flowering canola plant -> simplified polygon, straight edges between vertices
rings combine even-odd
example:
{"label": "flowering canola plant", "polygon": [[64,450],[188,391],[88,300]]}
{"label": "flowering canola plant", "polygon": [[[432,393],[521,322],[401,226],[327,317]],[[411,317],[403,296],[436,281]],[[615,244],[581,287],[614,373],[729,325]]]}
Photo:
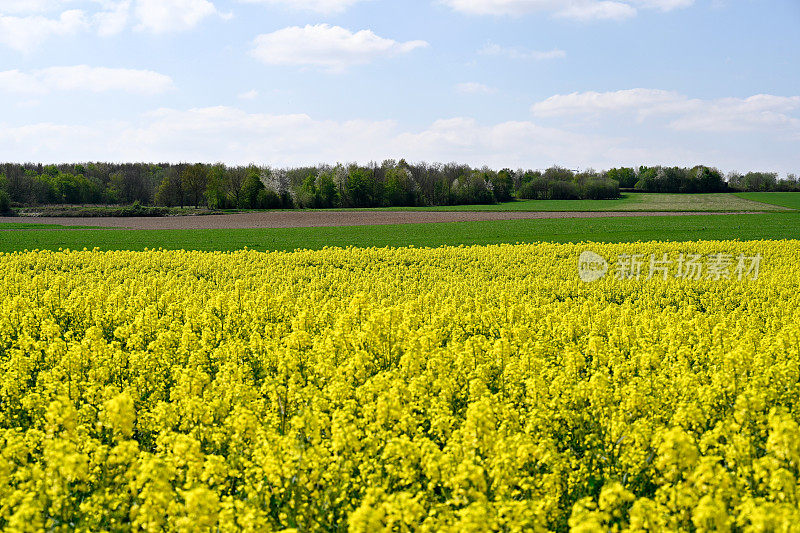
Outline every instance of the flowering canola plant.
{"label": "flowering canola plant", "polygon": [[612,275],[588,284],[578,278],[578,256],[589,244],[548,244],[386,249],[329,249],[288,253],[152,251],[140,252],[31,252],[0,255],[0,525],[4,530],[163,531],[635,531],[682,530],[791,531],[799,528],[800,411],[800,241],[590,244],[603,257],[632,254],[728,253],[762,257],[759,279],[617,279]]}

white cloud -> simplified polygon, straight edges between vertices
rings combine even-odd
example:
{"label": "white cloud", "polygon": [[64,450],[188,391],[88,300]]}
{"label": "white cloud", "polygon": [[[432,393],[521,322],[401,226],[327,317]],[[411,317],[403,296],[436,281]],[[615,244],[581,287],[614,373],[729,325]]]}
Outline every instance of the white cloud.
{"label": "white cloud", "polygon": [[97,92],[120,91],[150,95],[163,93],[173,88],[173,83],[170,77],[152,71],[117,68],[90,67],[86,65],[54,67],[32,71],[28,73],[13,70],[0,72],[0,90],[28,95],[45,94],[50,92],[71,90]]}
{"label": "white cloud", "polygon": [[137,0],[134,11],[139,24],[135,28],[156,33],[163,33],[187,30],[194,27],[207,17],[218,13],[214,4],[206,0]]}
{"label": "white cloud", "polygon": [[639,5],[643,7],[661,10],[662,11],[670,11],[676,9],[689,7],[694,4],[694,0],[629,0],[629,2],[635,5]]}
{"label": "white cloud", "polygon": [[354,33],[342,27],[323,24],[300,27],[292,26],[271,33],[259,35],[255,40],[251,54],[265,64],[276,65],[316,66],[335,72],[341,72],[351,65],[366,64],[379,58],[406,53],[429,44],[424,41],[399,42],[389,39],[380,37],[370,30],[364,30]]}
{"label": "white cloud", "polygon": [[533,105],[531,109],[534,114],[540,116],[556,116],[572,114],[587,114],[601,112],[615,112],[633,110],[637,111],[654,109],[656,107],[685,101],[685,98],[676,93],[667,91],[638,88],[605,93],[594,92],[573,93],[564,95],[555,95]]}
{"label": "white cloud", "polygon": [[669,127],[676,130],[719,132],[739,132],[761,130],[771,128],[788,128],[800,130],[800,96],[785,97],[763,94],[747,98],[691,99],[676,92],[639,88],[612,92],[587,92],[553,96],[532,105],[531,110],[536,117],[559,117],[580,115],[592,117],[603,115],[620,115],[632,113],[639,122],[657,116],[669,119]]}
{"label": "white cloud", "polygon": [[241,163],[257,162],[278,165],[294,165],[330,162],[368,161],[404,157],[410,160],[453,161],[500,166],[519,166],[541,161],[543,165],[562,162],[579,165],[596,164],[594,157],[612,147],[615,140],[597,138],[538,126],[530,122],[507,122],[491,125],[481,125],[471,118],[440,119],[421,131],[401,131],[395,121],[350,120],[346,121],[318,120],[304,114],[283,115],[251,114],[232,107],[212,107],[186,110],[162,109],[144,115],[139,123],[103,123],[76,126],[46,123],[16,127],[0,124],[0,160],[39,160],[56,161],[97,160],[190,161]]}
{"label": "white cloud", "polygon": [[635,8],[628,4],[615,1],[592,1],[590,2],[570,2],[570,5],[554,14],[558,17],[585,21],[592,20],[621,20],[633,17],[638,13]]}
{"label": "white cloud", "polygon": [[4,13],[19,14],[41,13],[53,8],[55,5],[63,3],[57,0],[0,0],[0,12]]}
{"label": "white cloud", "polygon": [[[509,121],[484,126],[468,116],[434,121],[432,125],[420,132],[405,132],[397,136],[395,144],[402,148],[401,153],[409,154],[408,159],[435,161],[461,161],[476,165],[486,164],[497,167],[549,166],[554,163],[588,166],[597,161],[599,156],[614,146],[618,139],[568,132],[560,129],[543,127],[529,121]],[[582,150],[575,150],[578,145]]]}
{"label": "white cloud", "polygon": [[105,148],[127,160],[183,160],[212,161],[217,160],[242,163],[263,161],[281,165],[360,159],[372,151],[382,152],[385,147],[381,145],[391,136],[396,124],[392,121],[367,121],[361,120],[341,121],[315,120],[304,114],[274,115],[254,113],[250,114],[235,108],[221,106],[186,110],[161,109],[146,115],[140,124],[131,125],[112,137],[110,144],[105,143]]}
{"label": "white cloud", "polygon": [[245,3],[254,3],[284,6],[291,9],[309,11],[325,14],[341,13],[356,4],[365,0],[238,0]]}
{"label": "white cloud", "polygon": [[497,89],[478,82],[466,82],[457,84],[455,88],[457,92],[468,94],[492,94],[497,92]]}
{"label": "white cloud", "polygon": [[541,51],[529,50],[518,47],[504,47],[490,42],[477,52],[482,55],[497,56],[504,56],[512,59],[529,60],[543,60],[558,59],[566,57],[566,52],[559,49],[554,49],[547,51]]}
{"label": "white cloud", "polygon": [[21,17],[0,15],[0,43],[22,52],[29,52],[50,38],[56,36],[72,35],[89,28],[89,23],[85,14],[82,10],[65,11],[57,18],[50,18],[39,15],[25,16]]}
{"label": "white cloud", "polygon": [[259,96],[259,92],[257,90],[253,89],[248,91],[238,94],[238,98],[244,100],[251,100],[255,99]]}
{"label": "white cloud", "polygon": [[694,101],[688,112],[672,120],[670,127],[677,130],[715,132],[743,132],[755,130],[790,130],[800,135],[800,96],[788,97],[761,94],[745,98],[725,98],[708,101]]}
{"label": "white cloud", "polygon": [[[440,119],[419,130],[403,129],[393,120],[319,120],[304,114],[280,115],[249,113],[230,107],[212,107],[187,110],[161,109],[147,114],[132,122],[101,122],[79,125],[44,123],[16,126],[0,123],[0,160],[18,161],[35,160],[58,162],[83,160],[192,161],[286,165],[378,160],[403,157],[412,161],[459,161],[475,165],[543,168],[552,164],[561,164],[576,168],[608,168],[612,166],[646,164],[688,165],[704,163],[724,169],[760,169],[796,172],[800,165],[800,155],[783,131],[771,130],[738,134],[745,143],[759,144],[759,150],[741,150],[741,142],[722,142],[720,136],[694,135],[649,125],[637,127],[635,122],[623,121],[618,133],[598,132],[587,128],[571,131],[562,127],[549,127],[527,120],[482,124],[469,117]],[[796,101],[757,97],[736,102],[751,111],[782,107],[795,109]]]}
{"label": "white cloud", "polygon": [[459,12],[478,15],[505,15],[518,16],[538,12],[548,12],[560,17],[582,20],[603,19],[620,20],[635,16],[637,12],[637,7],[667,11],[692,5],[695,0],[439,0],[444,4]]}
{"label": "white cloud", "polygon": [[32,78],[32,76],[25,74],[17,70],[1,71],[0,74],[0,89],[8,92],[27,93],[38,93],[42,92],[40,87],[36,84],[36,80]]}
{"label": "white cloud", "polygon": [[96,127],[46,123],[33,124],[16,127],[11,127],[0,123],[0,154],[4,160],[10,161],[37,160],[43,160],[70,159],[69,153],[73,152],[77,156],[87,153],[87,143],[97,143],[97,147],[102,146],[102,134]]}
{"label": "white cloud", "polygon": [[93,23],[99,35],[105,37],[115,35],[122,32],[127,26],[130,16],[131,0],[125,0],[123,1],[107,3],[105,10],[95,13],[92,18]]}
{"label": "white cloud", "polygon": [[47,13],[60,10],[64,5],[77,2],[70,0],[0,0],[0,43],[22,52],[29,52],[53,37],[74,35],[80,32],[92,31],[103,37],[117,35],[126,29],[132,19],[136,22],[135,29],[155,33],[162,33],[189,30],[208,17],[215,14],[223,18],[230,18],[228,14],[220,13],[210,0],[85,0],[82,4],[88,9],[75,9],[63,11],[58,15]]}

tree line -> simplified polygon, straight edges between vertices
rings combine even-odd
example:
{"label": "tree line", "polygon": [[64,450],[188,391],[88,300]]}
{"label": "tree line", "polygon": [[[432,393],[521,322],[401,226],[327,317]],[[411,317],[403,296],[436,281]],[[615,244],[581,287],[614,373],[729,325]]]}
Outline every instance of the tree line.
{"label": "tree line", "polygon": [[409,163],[401,159],[363,165],[324,165],[290,168],[275,168],[264,166],[229,166],[222,164],[81,163],[52,165],[7,163],[0,165],[0,210],[8,210],[8,205],[29,206],[55,204],[87,204],[209,207],[213,209],[335,208],[485,204],[521,199],[599,199],[619,197],[621,189],[655,192],[691,193],[703,192],[800,190],[796,176],[779,179],[777,174],[765,172],[731,173],[726,176],[716,169],[703,166],[689,168],[665,167],[614,168],[601,172],[590,170],[580,172],[556,166],[543,170],[473,168],[465,164]]}
{"label": "tree line", "polygon": [[629,168],[616,168],[606,171],[605,176],[618,182],[621,187],[646,192],[682,193],[729,192],[755,192],[800,191],[800,183],[796,174],[788,174],[786,178],[779,178],[778,173],[753,171],[743,174],[733,171],[724,176],[719,170],[703,166],[697,166],[690,168],[656,166],[652,167],[641,166],[637,169]]}

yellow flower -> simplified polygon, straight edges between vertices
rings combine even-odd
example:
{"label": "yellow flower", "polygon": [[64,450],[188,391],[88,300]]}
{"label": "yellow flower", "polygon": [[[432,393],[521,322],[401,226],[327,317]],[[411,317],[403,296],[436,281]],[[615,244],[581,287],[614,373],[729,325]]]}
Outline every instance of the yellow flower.
{"label": "yellow flower", "polygon": [[[320,251],[207,253],[184,251],[109,252],[105,251],[0,253],[0,529],[15,531],[209,530],[234,531],[628,531],[695,530],[795,531],[800,520],[800,283],[800,241],[600,244],[531,244],[427,248],[326,248]],[[578,259],[588,249],[612,262],[615,257],[761,256],[759,276],[654,277],[610,274],[589,284],[579,279]]]}

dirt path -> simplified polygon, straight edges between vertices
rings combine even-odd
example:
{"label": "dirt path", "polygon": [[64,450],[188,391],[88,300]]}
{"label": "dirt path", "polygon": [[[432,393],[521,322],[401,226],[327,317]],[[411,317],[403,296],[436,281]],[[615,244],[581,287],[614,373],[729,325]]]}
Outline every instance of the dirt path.
{"label": "dirt path", "polygon": [[623,217],[703,215],[720,214],[753,214],[748,212],[587,212],[465,212],[377,211],[373,212],[357,211],[271,211],[220,215],[160,217],[107,217],[84,218],[62,217],[0,217],[0,223],[23,223],[52,224],[64,226],[92,226],[106,228],[139,229],[224,229],[347,226],[478,221],[531,219]]}

